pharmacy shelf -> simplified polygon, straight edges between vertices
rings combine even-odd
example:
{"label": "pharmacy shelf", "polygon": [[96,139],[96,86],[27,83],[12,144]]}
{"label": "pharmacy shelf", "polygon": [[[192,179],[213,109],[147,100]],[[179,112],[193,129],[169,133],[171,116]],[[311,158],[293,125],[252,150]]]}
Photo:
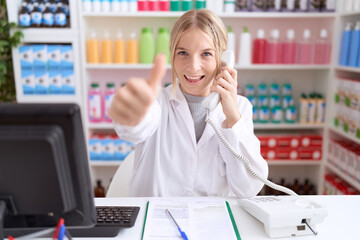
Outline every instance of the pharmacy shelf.
{"label": "pharmacy shelf", "polygon": [[298,160],[288,159],[285,159],[281,160],[267,160],[268,165],[271,166],[283,166],[288,165],[311,166],[319,166],[323,163],[319,160]]}
{"label": "pharmacy shelf", "polygon": [[301,124],[297,123],[293,124],[265,124],[267,123],[263,124],[256,123],[254,126],[255,130],[264,130],[281,129],[296,130],[309,129],[314,130],[318,129],[319,130],[323,130],[325,126],[324,124]]}
{"label": "pharmacy shelf", "polygon": [[76,103],[80,104],[81,102],[81,97],[76,95],[30,95],[18,94],[17,97],[17,102],[22,103]]}
{"label": "pharmacy shelf", "polygon": [[[290,13],[262,12],[235,12],[233,13],[219,13],[218,16],[222,18],[261,18],[259,19],[268,18],[334,18],[336,13],[298,13],[294,12]],[[103,12],[95,13],[96,12],[87,13],[83,12],[81,15],[84,17],[133,17],[137,18],[141,17],[152,18],[156,17],[165,18],[169,18],[173,17],[176,18],[182,15],[184,12],[181,11],[177,12],[153,11],[155,12],[147,11],[142,12],[124,13]]]}
{"label": "pharmacy shelf", "polygon": [[235,64],[235,68],[239,70],[330,70],[332,66],[328,65],[309,65],[289,64],[286,65],[282,64],[254,64],[246,66],[237,64],[236,66]]}
{"label": "pharmacy shelf", "polygon": [[360,67],[348,67],[338,66],[334,69],[341,71],[351,72],[356,73],[360,73]]}
{"label": "pharmacy shelf", "polygon": [[326,165],[327,168],[329,169],[338,176],[344,180],[352,186],[357,190],[360,191],[360,183],[356,182],[355,180],[347,175],[343,172],[337,167],[332,164],[328,161]]}
{"label": "pharmacy shelf", "polygon": [[347,17],[360,15],[360,11],[351,11],[349,12],[341,13],[340,16],[343,17]]}
{"label": "pharmacy shelf", "polygon": [[[84,66],[88,69],[118,69],[135,70],[145,70],[150,69],[154,66],[151,64],[87,64]],[[167,66],[167,69],[171,69],[171,65],[169,63]]]}
{"label": "pharmacy shelf", "polygon": [[78,34],[79,34],[77,30],[70,29],[42,28],[30,28],[22,29],[24,28],[20,29],[12,29],[11,33],[12,35],[14,31],[22,31],[24,35],[24,37],[22,40],[23,43],[72,43],[72,42],[77,40],[78,38]]}
{"label": "pharmacy shelf", "polygon": [[88,128],[91,129],[97,129],[102,130],[100,129],[107,130],[114,129],[113,124],[109,122],[104,122],[94,123],[90,122],[89,124],[88,122]]}
{"label": "pharmacy shelf", "polygon": [[93,167],[119,167],[121,165],[122,161],[114,160],[91,160],[90,162],[90,166]]}
{"label": "pharmacy shelf", "polygon": [[345,132],[340,129],[338,129],[332,126],[330,126],[329,129],[334,132],[341,136],[358,144],[360,144],[360,139]]}
{"label": "pharmacy shelf", "polygon": [[[259,64],[246,66],[237,64],[233,68],[240,70],[330,70],[332,66],[328,65],[300,65],[296,64],[292,65],[274,64]],[[152,64],[87,64],[84,66],[88,69],[129,69],[133,70],[140,69],[138,70],[145,69],[150,69],[152,68]],[[167,69],[171,69],[171,64],[167,64]]]}

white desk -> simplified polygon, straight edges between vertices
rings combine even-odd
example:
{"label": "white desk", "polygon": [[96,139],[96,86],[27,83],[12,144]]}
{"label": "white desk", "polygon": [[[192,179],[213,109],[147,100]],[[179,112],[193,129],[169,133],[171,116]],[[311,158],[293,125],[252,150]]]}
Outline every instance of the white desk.
{"label": "white desk", "polygon": [[[278,239],[321,240],[360,240],[360,195],[355,196],[304,196],[319,203],[327,208],[328,214],[323,223],[317,225],[317,230],[319,234],[316,236],[307,236],[287,238],[278,238]],[[140,206],[140,211],[135,224],[134,227],[121,230],[117,238],[129,240],[136,239],[136,240],[141,239],[142,230],[143,226],[146,206],[147,201],[152,198],[96,198],[94,203],[98,206],[123,206],[127,205],[136,206]],[[237,203],[237,198],[225,198],[230,204],[242,240],[256,240],[269,239],[265,233],[262,223],[243,210]],[[104,240],[110,238],[103,238]]]}

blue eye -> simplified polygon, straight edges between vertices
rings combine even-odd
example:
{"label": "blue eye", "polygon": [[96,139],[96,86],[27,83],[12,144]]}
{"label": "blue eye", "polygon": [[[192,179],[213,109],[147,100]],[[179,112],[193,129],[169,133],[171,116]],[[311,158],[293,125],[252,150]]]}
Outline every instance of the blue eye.
{"label": "blue eye", "polygon": [[179,50],[178,55],[183,55],[183,56],[187,55],[187,52],[185,51],[180,51]]}
{"label": "blue eye", "polygon": [[204,52],[203,55],[206,56],[211,56],[213,55],[209,52]]}

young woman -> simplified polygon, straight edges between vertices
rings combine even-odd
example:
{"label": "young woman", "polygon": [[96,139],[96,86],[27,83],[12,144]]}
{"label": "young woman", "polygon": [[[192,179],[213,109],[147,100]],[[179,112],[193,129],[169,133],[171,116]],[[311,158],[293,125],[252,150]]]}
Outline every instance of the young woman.
{"label": "young woman", "polygon": [[158,92],[160,83],[166,71],[165,57],[161,54],[156,56],[149,80],[130,78],[126,85],[117,91],[112,103],[109,114],[113,120],[115,129],[120,138],[135,144],[135,161],[129,196],[225,196],[254,197],[261,189],[264,184],[251,175],[246,169],[242,161],[233,156],[220,140],[211,126],[205,122],[206,110],[201,105],[201,101],[213,91],[219,93],[221,97],[221,103],[208,115],[220,129],[235,151],[249,159],[254,169],[268,177],[268,167],[266,162],[260,154],[260,142],[253,133],[252,110],[252,105],[245,97],[237,95],[237,71],[228,67],[221,67],[221,56],[227,45],[227,32],[221,20],[215,14],[208,10],[192,10],[185,13],[177,20],[172,29],[170,43],[171,61],[173,77],[173,85]]}

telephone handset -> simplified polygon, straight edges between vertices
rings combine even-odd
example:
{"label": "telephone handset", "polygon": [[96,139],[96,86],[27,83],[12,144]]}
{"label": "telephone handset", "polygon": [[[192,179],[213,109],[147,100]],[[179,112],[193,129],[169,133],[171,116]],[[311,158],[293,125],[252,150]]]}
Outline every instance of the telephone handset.
{"label": "telephone handset", "polygon": [[[213,111],[216,107],[220,101],[220,95],[216,92],[211,92],[201,103],[203,107],[211,111]],[[223,52],[221,60],[225,63],[227,67],[233,68],[234,66],[235,59],[233,51],[229,50],[227,50]]]}

